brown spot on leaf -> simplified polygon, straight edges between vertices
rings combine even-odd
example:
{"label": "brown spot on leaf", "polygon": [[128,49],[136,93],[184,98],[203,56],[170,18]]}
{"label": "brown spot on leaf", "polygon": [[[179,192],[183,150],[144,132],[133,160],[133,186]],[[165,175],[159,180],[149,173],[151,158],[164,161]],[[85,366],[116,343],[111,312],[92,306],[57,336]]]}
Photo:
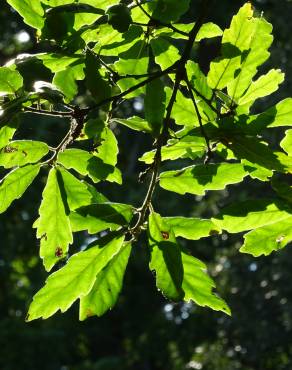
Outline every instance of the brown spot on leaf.
{"label": "brown spot on leaf", "polygon": [[89,309],[87,309],[86,312],[86,317],[88,318],[94,315],[92,311]]}
{"label": "brown spot on leaf", "polygon": [[169,232],[165,231],[161,231],[161,236],[162,234],[163,239],[168,240],[169,238]]}
{"label": "brown spot on leaf", "polygon": [[23,155],[26,157],[28,155],[26,151],[22,150]]}
{"label": "brown spot on leaf", "polygon": [[12,153],[16,151],[18,151],[18,149],[11,146],[7,146],[2,149],[4,153]]}
{"label": "brown spot on leaf", "polygon": [[59,258],[61,258],[63,256],[63,252],[62,248],[58,247],[57,247],[55,251],[55,256]]}

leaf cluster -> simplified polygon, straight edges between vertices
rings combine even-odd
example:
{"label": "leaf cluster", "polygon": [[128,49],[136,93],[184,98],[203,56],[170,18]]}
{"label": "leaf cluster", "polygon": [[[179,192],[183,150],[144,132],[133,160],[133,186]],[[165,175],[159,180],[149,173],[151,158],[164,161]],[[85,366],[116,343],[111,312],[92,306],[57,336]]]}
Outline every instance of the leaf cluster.
{"label": "leaf cluster", "polygon": [[[147,2],[137,0],[130,4],[124,1],[87,0],[74,2],[70,0],[7,0],[29,25],[35,29],[40,43],[48,51],[32,55],[21,55],[0,68],[0,166],[12,170],[0,181],[0,211],[5,212],[12,202],[22,196],[41,170],[46,170],[47,178],[41,198],[38,217],[33,226],[40,241],[40,255],[48,272],[61,260],[67,261],[65,265],[49,276],[44,287],[35,295],[26,319],[49,318],[59,310],[63,313],[79,298],[81,321],[92,315],[100,316],[113,307],[122,288],[123,279],[131,253],[143,233],[148,237],[149,269],[155,272],[156,286],[168,300],[191,302],[230,314],[229,306],[213,290],[215,283],[207,273],[207,266],[180,242],[180,238],[196,240],[224,232],[235,233],[246,232],[240,251],[256,256],[265,255],[284,247],[292,240],[291,187],[285,182],[292,170],[292,129],[288,130],[277,149],[264,139],[264,131],[279,127],[292,126],[292,101],[289,97],[265,111],[255,114],[253,106],[256,101],[275,92],[284,80],[284,75],[278,68],[261,75],[258,68],[270,57],[269,49],[273,40],[271,24],[257,15],[249,2],[242,6],[232,20],[229,28],[222,30],[216,24],[206,21],[209,1],[202,2],[201,11],[194,23],[184,23],[180,21],[191,5],[190,0],[158,0]],[[182,216],[163,217],[153,208],[152,199],[157,187],[182,195],[187,193],[202,196],[208,191],[223,190],[227,186],[240,183],[247,178],[268,183],[274,188],[274,199],[248,200],[232,204],[210,219],[187,218]],[[153,147],[139,159],[147,167],[140,177],[140,182],[147,182],[146,194],[140,206],[112,202],[96,189],[95,183],[112,182],[122,185],[124,177],[118,167],[119,147],[114,128],[119,125],[152,137]],[[69,129],[56,147],[36,140],[13,140],[19,124],[18,117],[26,114],[47,115],[70,120]],[[211,62],[209,72],[205,76],[192,53],[201,39],[221,38],[221,55]],[[144,103],[144,116],[121,117],[118,110],[124,103],[139,98]],[[70,250],[75,233],[81,231],[95,235],[94,242],[72,254]],[[177,169],[177,160],[187,159],[191,165]],[[163,170],[164,162],[168,162],[168,171]]]}

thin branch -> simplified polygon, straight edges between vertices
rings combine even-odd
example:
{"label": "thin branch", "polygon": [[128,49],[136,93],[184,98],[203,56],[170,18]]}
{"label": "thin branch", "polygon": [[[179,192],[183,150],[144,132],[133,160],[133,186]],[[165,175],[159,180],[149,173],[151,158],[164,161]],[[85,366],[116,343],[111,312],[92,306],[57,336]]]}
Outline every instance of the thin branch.
{"label": "thin branch", "polygon": [[154,74],[147,79],[133,86],[121,93],[105,99],[100,102],[97,104],[91,107],[81,109],[82,114],[86,114],[88,113],[92,110],[100,107],[106,104],[111,102],[120,100],[121,99],[127,95],[144,86],[154,80],[172,72],[173,72],[174,69],[177,63],[177,62],[172,65],[166,69],[162,71],[160,71]]}
{"label": "thin branch", "polygon": [[210,99],[208,99],[202,94],[193,86],[190,86],[192,90],[193,90],[195,94],[199,96],[202,100],[204,100],[209,107],[218,115],[221,113],[213,106],[213,105]]}
{"label": "thin branch", "polygon": [[186,74],[185,81],[187,85],[190,96],[191,99],[195,109],[199,124],[201,133],[202,135],[205,139],[207,147],[207,151],[208,159],[212,153],[210,145],[210,141],[204,128],[201,115],[196,101],[194,96],[190,82]]}
{"label": "thin branch", "polygon": [[50,111],[36,108],[30,107],[24,107],[24,113],[33,113],[43,115],[45,115],[57,117],[71,117],[73,113],[73,111],[69,111],[65,112],[63,111],[53,111],[55,110]]}
{"label": "thin branch", "polygon": [[[189,36],[189,33],[182,31],[177,28],[170,23],[165,23],[159,20],[153,18],[144,8],[141,3],[137,0],[136,1],[136,3],[137,5],[145,15],[149,18],[150,22],[151,23],[145,26],[153,25],[151,24],[169,28],[175,32],[187,37]],[[144,26],[144,24],[139,24],[142,26]]]}
{"label": "thin branch", "polygon": [[129,232],[136,238],[140,231],[142,225],[144,224],[146,215],[151,206],[152,199],[157,183],[161,161],[161,155],[162,147],[167,141],[168,133],[171,120],[171,115],[172,111],[180,85],[181,81],[186,78],[186,73],[185,66],[190,56],[193,44],[207,13],[208,5],[209,1],[205,1],[205,6],[201,15],[189,34],[189,38],[181,57],[176,64],[176,68],[175,81],[170,99],[166,109],[166,115],[163,128],[161,133],[158,137],[156,143],[156,150],[153,162],[151,166],[151,178],[145,198],[141,207],[139,210],[139,214],[137,222]]}

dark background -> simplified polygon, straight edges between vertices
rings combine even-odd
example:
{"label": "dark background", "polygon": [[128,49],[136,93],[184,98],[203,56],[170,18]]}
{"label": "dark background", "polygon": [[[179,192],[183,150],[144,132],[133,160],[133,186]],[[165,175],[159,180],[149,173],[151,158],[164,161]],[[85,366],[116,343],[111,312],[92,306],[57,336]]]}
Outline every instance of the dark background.
{"label": "dark background", "polygon": [[[131,257],[122,293],[116,307],[102,318],[92,318],[82,323],[78,321],[78,304],[74,305],[69,311],[44,321],[24,323],[26,312],[32,297],[43,284],[46,276],[38,255],[38,244],[31,226],[36,217],[46,173],[28,190],[22,199],[14,203],[6,213],[0,217],[0,370],[111,370],[117,369],[160,370],[202,369],[207,370],[292,370],[292,252],[289,246],[277,253],[256,259],[238,252],[242,240],[241,235],[224,235],[190,243],[194,254],[208,264],[210,272],[217,282],[219,293],[228,301],[233,313],[232,317],[188,304],[173,304],[168,302],[156,291],[153,277],[147,268],[146,241],[141,241]],[[259,110],[291,94],[292,74],[291,48],[292,44],[292,2],[288,0],[260,0],[252,2],[274,26],[274,41],[271,58],[265,68],[271,67],[280,68],[286,73],[286,81],[279,92],[257,106]],[[164,215],[187,215],[207,217],[214,214],[227,202],[249,198],[258,198],[271,192],[269,186],[253,181],[222,192],[210,193],[203,199],[196,197],[183,197],[160,190],[156,193],[155,208]],[[145,185],[137,186],[137,176],[141,169],[136,162],[137,156],[150,148],[150,143],[142,135],[137,135],[125,129],[117,129],[116,133],[120,144],[119,166],[125,174],[123,187],[104,185],[100,188],[114,201],[140,203],[145,193]],[[0,65],[21,52],[35,53],[41,50],[36,44],[33,30],[28,28],[4,0],[0,0]],[[55,119],[34,119],[27,114],[22,120],[21,131],[16,137],[36,137],[49,140],[51,144],[59,141],[65,124]],[[228,25],[232,16],[243,2],[239,1],[220,0],[210,10],[209,19],[224,27]],[[209,61],[219,52],[216,42],[204,42],[197,51],[202,68],[207,70]],[[188,20],[195,19],[199,2],[193,1]],[[29,42],[20,42],[19,37],[25,30],[30,36]],[[80,246],[86,236],[81,234],[76,237],[76,246]]]}

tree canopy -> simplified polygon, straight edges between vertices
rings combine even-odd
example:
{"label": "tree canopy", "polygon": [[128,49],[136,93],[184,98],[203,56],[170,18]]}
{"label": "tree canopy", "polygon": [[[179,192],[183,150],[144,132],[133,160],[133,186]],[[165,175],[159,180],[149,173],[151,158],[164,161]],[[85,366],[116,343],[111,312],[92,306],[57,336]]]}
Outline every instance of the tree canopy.
{"label": "tree canopy", "polygon": [[[274,67],[266,71],[262,66],[269,58],[273,40],[272,25],[248,2],[238,9],[226,28],[207,21],[210,1],[198,6],[196,17],[190,22],[185,20],[191,5],[191,1],[109,2],[88,0],[81,2],[40,0],[32,2],[9,0],[9,4],[20,14],[27,25],[35,29],[41,48],[37,53],[19,55],[0,68],[1,115],[0,120],[0,162],[4,175],[0,185],[0,211],[5,212],[15,200],[26,196],[25,191],[36,181],[42,182],[42,191],[34,194],[34,201],[39,208],[33,227],[40,245],[40,256],[46,271],[51,272],[44,285],[33,297],[26,319],[48,318],[59,311],[65,312],[79,299],[79,320],[94,316],[101,316],[116,305],[130,256],[136,258],[136,250],[142,246],[146,252],[145,263],[154,274],[157,288],[170,302],[187,302],[231,314],[229,303],[214,291],[215,283],[207,271],[207,265],[188,240],[204,242],[229,234],[244,233],[240,252],[256,257],[270,254],[284,248],[291,240],[291,187],[288,182],[291,171],[291,139],[292,111],[291,98],[286,98],[266,109],[260,103],[280,88],[284,80],[284,72]],[[225,206],[192,216],[179,210],[165,213],[161,202],[192,196],[199,208],[203,197],[243,185],[252,188],[261,184],[270,191],[263,197],[232,196]],[[129,136],[129,146],[141,140],[149,144],[142,154],[138,149],[134,161],[141,162],[135,181],[130,185],[124,182],[128,170],[120,161],[127,156],[127,147],[120,147],[119,130]],[[64,135],[53,145],[50,134],[36,132],[34,137],[27,138],[23,128],[26,117],[37,123],[41,116],[59,120]],[[198,57],[200,44],[214,40],[220,45],[220,52],[205,69]],[[138,199],[122,196],[133,189],[140,189]],[[271,134],[274,130],[283,136],[276,142]],[[115,194],[111,198],[106,189],[112,185]],[[129,107],[130,103],[137,107],[135,114]],[[85,231],[87,236],[84,241],[79,238]]]}

